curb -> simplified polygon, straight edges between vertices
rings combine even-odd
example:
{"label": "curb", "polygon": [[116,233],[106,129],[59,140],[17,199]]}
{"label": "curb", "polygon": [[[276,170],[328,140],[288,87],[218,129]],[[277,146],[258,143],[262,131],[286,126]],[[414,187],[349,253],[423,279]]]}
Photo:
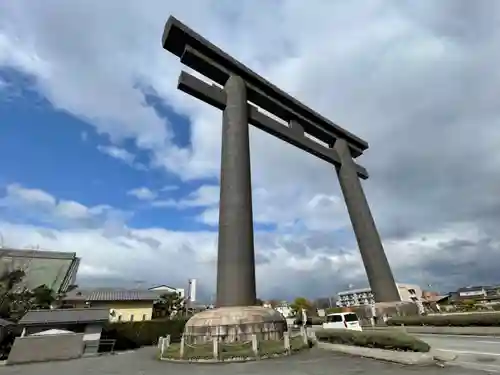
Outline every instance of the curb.
{"label": "curb", "polygon": [[179,359],[164,357],[166,358],[159,358],[160,361],[172,362],[181,363],[192,363],[209,364],[232,363],[237,363],[257,361],[275,358],[287,357],[296,353],[292,352],[291,353],[279,354],[266,355],[261,357],[236,357],[224,359],[213,359],[203,358],[195,359],[197,358],[185,359]]}
{"label": "curb", "polygon": [[[402,327],[398,326],[385,326],[381,327],[363,327],[363,331],[396,332],[402,332],[415,335],[444,335],[467,336],[496,337],[500,337],[500,327],[486,327],[488,329],[482,330],[483,327],[446,327],[424,326],[406,326]],[[490,329],[494,328],[494,330]]]}
{"label": "curb", "polygon": [[317,347],[321,349],[333,351],[358,356],[380,360],[408,365],[421,365],[419,366],[434,364],[438,361],[443,361],[439,352],[438,356],[430,352],[426,353],[408,352],[398,352],[389,350],[374,348],[370,348],[354,346],[338,344],[334,344],[322,342],[318,342]]}

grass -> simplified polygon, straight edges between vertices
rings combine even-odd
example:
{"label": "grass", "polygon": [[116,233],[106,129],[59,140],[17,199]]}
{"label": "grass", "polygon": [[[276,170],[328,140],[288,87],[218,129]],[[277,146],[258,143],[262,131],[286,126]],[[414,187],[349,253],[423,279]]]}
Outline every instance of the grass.
{"label": "grass", "polygon": [[[213,345],[211,342],[206,344],[190,345],[186,345],[183,358],[180,357],[180,343],[172,343],[165,351],[163,355],[163,359],[182,359],[186,360],[209,359],[214,359],[213,352]],[[220,343],[219,350],[219,360],[225,360],[233,358],[254,358],[255,356],[252,350],[252,346],[250,342],[244,343],[235,343],[228,344]],[[259,357],[266,356],[278,355],[286,353],[283,340],[267,340],[260,342],[259,353]],[[290,339],[291,352],[295,352],[310,347],[303,343],[302,337],[294,337]]]}

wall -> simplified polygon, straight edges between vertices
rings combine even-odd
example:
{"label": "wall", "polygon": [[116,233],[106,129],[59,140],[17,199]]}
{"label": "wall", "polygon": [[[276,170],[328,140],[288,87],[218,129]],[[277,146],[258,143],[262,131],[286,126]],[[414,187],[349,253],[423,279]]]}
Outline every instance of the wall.
{"label": "wall", "polygon": [[[115,316],[110,318],[111,321],[119,321],[119,317],[121,316],[121,321],[131,321],[133,316],[133,321],[151,320],[153,309],[153,301],[138,301],[116,302],[100,302],[92,302],[90,307],[97,308],[104,308],[113,309],[115,312]],[[145,316],[145,319],[142,317]]]}
{"label": "wall", "polygon": [[99,345],[99,341],[101,337],[103,326],[102,324],[88,324],[85,328],[83,339],[85,344],[85,354],[93,353],[91,354],[98,353]]}
{"label": "wall", "polygon": [[[417,285],[405,284],[401,284],[397,284],[401,300],[404,302],[412,302],[421,301],[422,299],[422,289]],[[416,293],[412,294],[408,291],[411,289],[415,290],[415,292]],[[412,297],[417,298],[417,300],[412,299]]]}
{"label": "wall", "polygon": [[7,364],[16,364],[34,362],[39,362],[55,360],[65,360],[78,358],[82,356],[84,348],[83,334],[62,334],[60,335],[19,337],[15,339],[14,343],[7,359]]}

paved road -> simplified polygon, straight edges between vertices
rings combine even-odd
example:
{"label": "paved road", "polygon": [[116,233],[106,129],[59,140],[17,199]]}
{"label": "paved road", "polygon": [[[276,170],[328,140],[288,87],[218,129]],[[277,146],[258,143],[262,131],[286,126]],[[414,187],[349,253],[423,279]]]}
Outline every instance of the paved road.
{"label": "paved road", "polygon": [[423,367],[413,367],[342,355],[316,349],[285,358],[272,359],[255,362],[228,364],[179,364],[159,361],[154,358],[154,350],[148,348],[134,352],[111,356],[78,359],[72,361],[13,366],[6,366],[0,369],[0,375],[50,375],[59,374],[82,375],[163,375],[167,374],[184,375],[325,375],[340,375],[405,375],[409,374],[442,375],[481,375],[485,372],[454,367],[441,368],[436,366]]}
{"label": "paved road", "polygon": [[414,335],[429,343],[433,349],[438,349],[447,352],[456,354],[458,356],[454,363],[463,367],[486,370],[492,373],[500,373],[500,338],[494,337],[469,336],[451,335],[440,335],[432,334],[422,335]]}

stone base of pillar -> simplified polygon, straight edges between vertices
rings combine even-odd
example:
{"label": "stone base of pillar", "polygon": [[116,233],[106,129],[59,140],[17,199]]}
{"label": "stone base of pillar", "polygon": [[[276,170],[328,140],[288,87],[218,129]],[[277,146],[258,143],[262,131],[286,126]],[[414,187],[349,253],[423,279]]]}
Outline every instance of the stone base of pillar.
{"label": "stone base of pillar", "polygon": [[251,341],[253,333],[257,335],[259,340],[278,340],[283,338],[283,334],[287,329],[287,324],[286,320],[281,313],[273,309],[259,306],[248,306],[244,307],[224,307],[203,311],[192,316],[186,324],[184,331],[184,337],[185,343],[196,344],[212,341],[217,336],[221,342],[226,342]]}

